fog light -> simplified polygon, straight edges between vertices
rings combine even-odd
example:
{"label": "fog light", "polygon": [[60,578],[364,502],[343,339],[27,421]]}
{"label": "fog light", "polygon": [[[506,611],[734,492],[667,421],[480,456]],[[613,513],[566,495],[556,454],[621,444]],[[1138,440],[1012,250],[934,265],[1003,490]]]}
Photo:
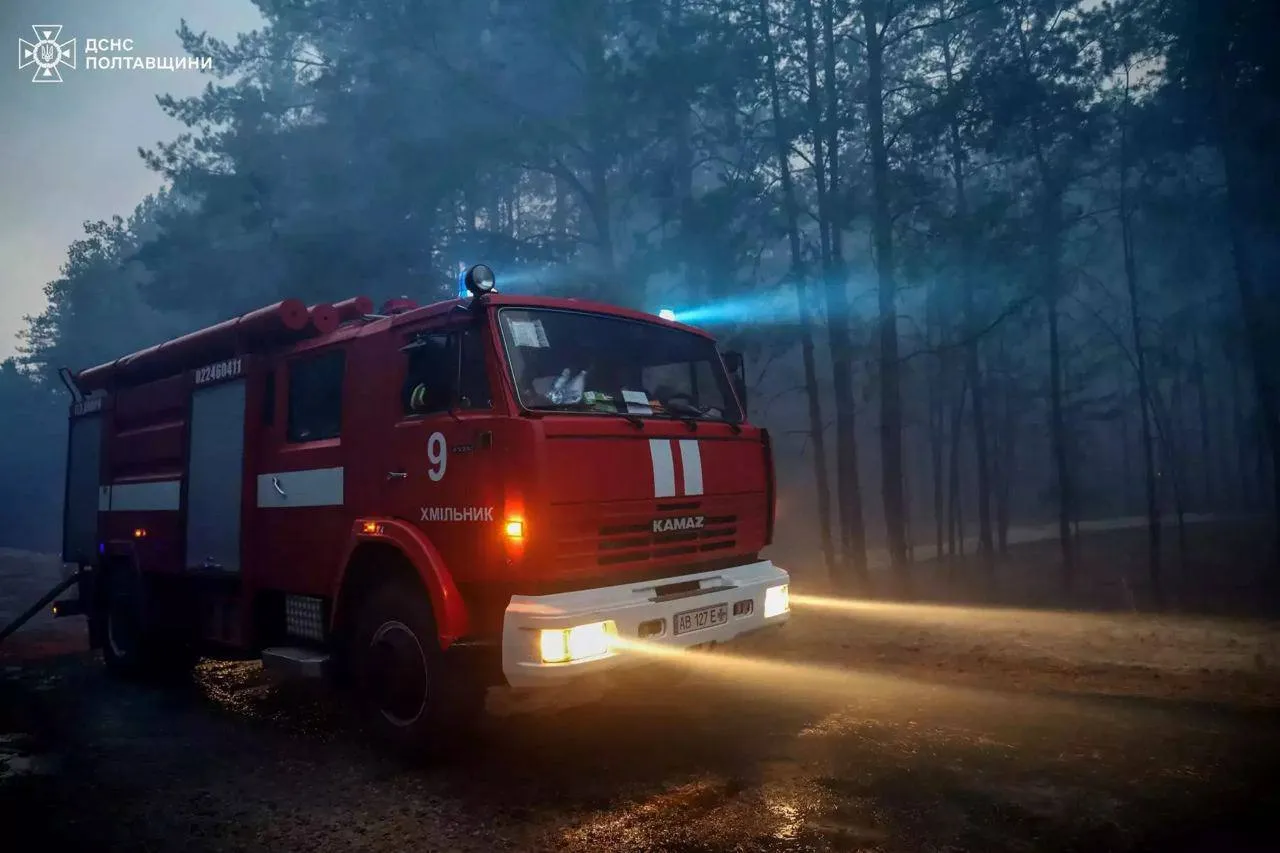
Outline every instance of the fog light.
{"label": "fog light", "polygon": [[545,629],[540,631],[540,649],[542,661],[546,663],[561,663],[605,656],[610,652],[616,635],[616,625],[612,620],[561,629]]}
{"label": "fog light", "polygon": [[789,611],[789,588],[788,584],[767,588],[764,596],[763,615],[766,619],[781,615]]}
{"label": "fog light", "polygon": [[637,630],[637,635],[641,640],[649,637],[660,636],[664,631],[664,619],[659,618],[650,620],[640,623]]}

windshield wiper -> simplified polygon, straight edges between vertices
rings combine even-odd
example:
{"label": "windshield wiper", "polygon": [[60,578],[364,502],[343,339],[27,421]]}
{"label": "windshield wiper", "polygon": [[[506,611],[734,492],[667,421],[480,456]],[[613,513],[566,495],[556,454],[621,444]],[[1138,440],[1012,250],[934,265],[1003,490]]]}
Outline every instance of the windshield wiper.
{"label": "windshield wiper", "polygon": [[664,404],[665,408],[672,413],[679,413],[686,416],[678,418],[691,427],[689,428],[695,431],[697,420],[705,420],[726,423],[735,435],[740,434],[741,428],[739,424],[722,417],[713,417],[708,414],[709,408],[700,407],[693,404],[672,399]]}
{"label": "windshield wiper", "polygon": [[706,416],[708,409],[693,404],[676,400],[671,400],[664,403],[664,407],[670,410],[683,412],[696,417],[702,417]]}
{"label": "windshield wiper", "polygon": [[543,404],[529,408],[533,411],[560,411],[589,413],[622,417],[638,429],[643,429],[644,425],[643,420],[637,415],[599,407],[590,403],[580,401],[576,402],[554,403]]}

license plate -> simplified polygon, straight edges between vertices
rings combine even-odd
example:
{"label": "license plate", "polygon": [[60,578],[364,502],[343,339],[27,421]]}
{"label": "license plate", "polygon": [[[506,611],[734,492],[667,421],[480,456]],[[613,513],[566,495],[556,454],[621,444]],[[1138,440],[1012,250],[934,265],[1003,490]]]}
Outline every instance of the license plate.
{"label": "license plate", "polygon": [[728,619],[728,603],[722,603],[679,613],[674,616],[673,623],[673,633],[677,635],[697,631],[726,623]]}

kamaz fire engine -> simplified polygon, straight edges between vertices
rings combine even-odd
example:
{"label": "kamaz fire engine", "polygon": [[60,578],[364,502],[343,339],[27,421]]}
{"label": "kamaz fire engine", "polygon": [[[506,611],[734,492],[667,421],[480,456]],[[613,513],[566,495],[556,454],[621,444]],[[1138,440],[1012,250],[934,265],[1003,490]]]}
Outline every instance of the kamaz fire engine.
{"label": "kamaz fire engine", "polygon": [[378,727],[407,747],[430,745],[443,729],[478,715],[489,686],[552,687],[638,662],[634,643],[687,647],[719,644],[789,619],[788,574],[760,555],[773,536],[775,479],[768,432],[746,423],[742,357],[721,352],[707,332],[661,316],[575,299],[499,294],[488,266],[469,269],[457,298],[421,307],[406,299],[391,300],[376,313],[367,297],[311,306],[289,299],[63,378],[72,394],[62,560],[77,569],[78,598],[58,607],[88,615],[89,637],[112,672],[132,678],[189,672],[200,657],[255,659],[291,675],[334,676],[353,689]]}

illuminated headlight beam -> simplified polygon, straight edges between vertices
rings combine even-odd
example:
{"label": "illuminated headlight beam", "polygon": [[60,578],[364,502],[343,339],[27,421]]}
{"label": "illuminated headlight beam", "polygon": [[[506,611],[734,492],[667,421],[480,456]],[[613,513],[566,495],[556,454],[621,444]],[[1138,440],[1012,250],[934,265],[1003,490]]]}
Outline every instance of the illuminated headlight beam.
{"label": "illuminated headlight beam", "polygon": [[586,624],[563,629],[542,629],[539,634],[539,647],[542,663],[565,663],[602,657],[611,653],[615,647],[617,635],[616,625],[612,620]]}
{"label": "illuminated headlight beam", "polygon": [[763,605],[763,617],[767,619],[787,613],[790,609],[789,585],[784,584],[777,586],[770,587],[765,590]]}

